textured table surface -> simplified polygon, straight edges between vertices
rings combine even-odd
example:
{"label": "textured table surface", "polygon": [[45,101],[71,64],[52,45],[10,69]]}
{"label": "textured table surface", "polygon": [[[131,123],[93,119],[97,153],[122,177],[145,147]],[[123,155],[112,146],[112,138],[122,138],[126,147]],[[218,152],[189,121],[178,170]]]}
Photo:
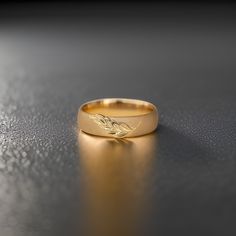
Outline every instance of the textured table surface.
{"label": "textured table surface", "polygon": [[[169,9],[164,6],[153,8],[102,8],[97,12],[88,8],[76,10],[72,6],[68,8],[49,9],[40,12],[36,6],[31,6],[32,14],[23,14],[29,10],[23,8],[10,14],[10,10],[1,9],[0,32],[0,230],[2,236],[15,236],[114,235],[157,235],[161,236],[174,235],[190,236],[199,235],[236,235],[235,219],[236,215],[236,106],[235,100],[236,58],[236,34],[234,9],[230,7],[201,8],[191,7]],[[133,140],[121,141],[98,139],[94,137],[78,134],[76,122],[78,107],[85,101],[103,97],[127,97],[148,100],[158,105],[160,113],[160,126],[154,135]]]}

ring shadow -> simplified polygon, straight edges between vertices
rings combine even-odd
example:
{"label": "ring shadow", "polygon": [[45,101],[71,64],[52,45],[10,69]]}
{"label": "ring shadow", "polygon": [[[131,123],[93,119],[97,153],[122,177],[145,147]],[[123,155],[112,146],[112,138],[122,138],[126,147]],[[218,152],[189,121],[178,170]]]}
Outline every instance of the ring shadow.
{"label": "ring shadow", "polygon": [[172,235],[176,234],[184,236],[205,234],[211,220],[207,216],[212,216],[212,208],[208,207],[211,200],[210,188],[211,180],[206,178],[209,174],[209,169],[215,160],[215,155],[213,151],[202,144],[198,139],[194,139],[192,135],[186,135],[173,128],[166,125],[159,125],[157,132],[158,134],[158,167],[152,176],[154,180],[150,190],[152,193],[152,211],[147,219],[144,235]]}

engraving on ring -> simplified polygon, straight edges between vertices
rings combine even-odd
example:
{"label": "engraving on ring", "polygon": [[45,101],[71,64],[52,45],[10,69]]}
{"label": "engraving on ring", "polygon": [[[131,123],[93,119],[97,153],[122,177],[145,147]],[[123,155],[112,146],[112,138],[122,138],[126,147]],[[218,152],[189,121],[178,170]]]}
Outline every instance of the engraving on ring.
{"label": "engraving on ring", "polygon": [[123,122],[119,122],[107,116],[105,116],[101,114],[96,114],[94,115],[89,115],[89,118],[93,120],[100,128],[104,129],[107,133],[112,135],[115,137],[121,138],[125,136],[132,131],[136,129],[137,128],[130,127],[127,123]]}

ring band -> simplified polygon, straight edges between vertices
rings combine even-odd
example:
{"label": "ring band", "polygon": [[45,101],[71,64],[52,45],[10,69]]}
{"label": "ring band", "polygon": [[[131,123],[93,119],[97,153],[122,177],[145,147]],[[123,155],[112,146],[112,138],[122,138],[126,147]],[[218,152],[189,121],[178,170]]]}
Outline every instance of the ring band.
{"label": "ring band", "polygon": [[105,98],[91,101],[84,104],[79,108],[78,117],[78,122],[79,128],[86,133],[99,136],[120,138],[141,136],[153,132],[157,127],[159,118],[157,108],[151,103],[145,101],[133,99],[113,98]]}

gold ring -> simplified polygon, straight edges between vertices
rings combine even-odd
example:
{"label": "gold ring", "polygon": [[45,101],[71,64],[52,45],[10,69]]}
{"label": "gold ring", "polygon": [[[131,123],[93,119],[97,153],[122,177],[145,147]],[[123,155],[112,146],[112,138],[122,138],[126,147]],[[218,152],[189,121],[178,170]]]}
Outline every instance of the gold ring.
{"label": "gold ring", "polygon": [[145,101],[133,99],[115,98],[105,98],[91,101],[84,104],[79,108],[78,117],[78,122],[79,128],[86,133],[99,136],[120,138],[141,136],[153,132],[157,127],[159,118],[157,108],[151,103]]}

